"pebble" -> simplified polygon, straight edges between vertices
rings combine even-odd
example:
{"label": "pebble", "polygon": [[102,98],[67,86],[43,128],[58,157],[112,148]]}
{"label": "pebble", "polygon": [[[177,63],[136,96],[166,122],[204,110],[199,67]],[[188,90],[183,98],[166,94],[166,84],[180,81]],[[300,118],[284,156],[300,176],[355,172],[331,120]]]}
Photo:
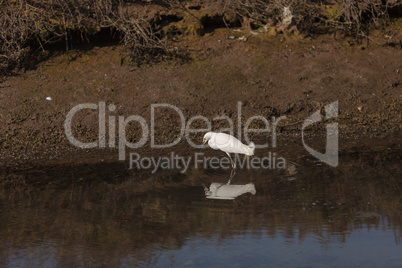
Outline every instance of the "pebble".
{"label": "pebble", "polygon": [[243,37],[239,37],[238,40],[241,41],[246,42],[248,40],[246,36],[241,36]]}

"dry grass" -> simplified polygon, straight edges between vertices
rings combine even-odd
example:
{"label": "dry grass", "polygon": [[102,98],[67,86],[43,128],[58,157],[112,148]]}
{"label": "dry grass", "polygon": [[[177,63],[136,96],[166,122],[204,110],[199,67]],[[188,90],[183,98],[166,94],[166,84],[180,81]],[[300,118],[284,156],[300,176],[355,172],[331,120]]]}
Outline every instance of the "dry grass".
{"label": "dry grass", "polygon": [[394,0],[331,0],[327,1],[321,0],[258,0],[254,1],[248,0],[219,0],[219,2],[224,9],[233,10],[240,16],[249,19],[257,25],[266,23],[275,24],[281,21],[284,8],[288,7],[292,12],[295,21],[304,31],[314,31],[317,26],[326,24],[356,35],[360,34],[366,29],[377,22],[379,18],[383,18],[388,16],[388,11],[392,8],[402,4],[400,1]]}
{"label": "dry grass", "polygon": [[[165,51],[164,43],[153,30],[151,23],[140,16],[127,16],[124,8],[128,1],[116,0],[73,0],[69,1],[59,0],[5,0],[0,2],[0,75],[20,65],[30,52],[40,49],[44,50],[48,44],[64,42],[66,50],[70,49],[75,38],[82,42],[88,41],[90,37],[95,35],[103,29],[110,29],[119,38],[122,43],[128,47],[133,55]],[[110,35],[110,40],[114,37]]]}
{"label": "dry grass", "polygon": [[[76,38],[83,42],[87,41],[103,29],[109,29],[128,49],[133,58],[137,60],[143,59],[145,55],[157,55],[168,51],[163,33],[152,18],[147,18],[143,12],[127,13],[127,6],[142,8],[148,5],[167,7],[171,9],[183,10],[188,7],[189,2],[193,5],[213,5],[220,9],[222,14],[233,12],[242,22],[244,27],[253,28],[260,27],[264,25],[278,25],[283,19],[283,11],[286,6],[291,10],[293,16],[292,21],[301,32],[313,32],[322,26],[344,31],[355,36],[367,36],[369,28],[377,22],[379,18],[387,17],[389,9],[397,5],[401,5],[400,1],[392,0],[335,0],[329,1],[307,0],[222,0],[214,1],[210,0],[202,3],[198,0],[188,1],[170,0],[133,1],[123,0],[0,0],[0,77],[16,67],[20,66],[33,52],[43,50],[51,44],[56,43],[65,43],[65,49],[69,51]],[[112,33],[109,38],[113,38]]]}

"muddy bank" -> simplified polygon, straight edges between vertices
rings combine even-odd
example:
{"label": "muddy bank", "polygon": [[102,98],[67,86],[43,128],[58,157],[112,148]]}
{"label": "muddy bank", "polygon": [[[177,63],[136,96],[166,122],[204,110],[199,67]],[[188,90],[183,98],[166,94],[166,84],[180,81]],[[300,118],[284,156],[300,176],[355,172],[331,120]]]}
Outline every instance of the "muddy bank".
{"label": "muddy bank", "polygon": [[[1,161],[3,166],[18,163],[37,162],[77,157],[94,151],[106,157],[111,152],[115,158],[115,151],[108,148],[85,150],[75,147],[67,140],[64,125],[68,112],[76,105],[86,103],[98,105],[104,101],[107,108],[105,118],[114,117],[116,121],[115,129],[118,134],[119,116],[139,115],[144,118],[150,131],[151,119],[151,105],[165,103],[176,106],[182,113],[186,122],[194,116],[201,115],[209,119],[213,130],[230,127],[229,120],[213,120],[218,116],[226,116],[234,122],[235,134],[238,129],[239,107],[242,131],[249,117],[260,115],[270,120],[274,117],[287,116],[278,123],[277,135],[281,138],[300,137],[302,122],[314,112],[335,101],[339,101],[339,115],[337,119],[341,138],[366,136],[371,137],[390,135],[398,136],[401,126],[401,49],[397,46],[381,46],[373,44],[355,44],[329,36],[310,38],[290,34],[273,36],[268,34],[254,35],[245,30],[217,29],[199,38],[184,38],[176,43],[180,49],[187,48],[190,57],[185,60],[174,59],[146,66],[136,67],[121,55],[122,46],[114,45],[75,50],[68,53],[56,53],[33,70],[23,71],[0,84],[0,141]],[[181,131],[180,117],[174,109],[155,108],[155,142],[159,144],[172,142]],[[75,114],[71,123],[73,135],[82,142],[97,142],[99,133],[99,110],[85,109]],[[127,141],[134,142],[139,141],[143,135],[141,125],[134,122],[126,126]],[[305,129],[310,135],[325,136],[325,121]],[[271,133],[252,133],[251,139],[258,140],[270,138]],[[159,153],[156,149],[149,151],[151,135],[147,135],[147,143],[137,151]],[[248,128],[266,128],[262,120],[252,120]],[[190,128],[206,128],[206,122],[194,119]],[[194,143],[200,142],[202,133],[191,134]],[[180,145],[190,147],[183,139]],[[106,120],[107,133],[110,125]]]}

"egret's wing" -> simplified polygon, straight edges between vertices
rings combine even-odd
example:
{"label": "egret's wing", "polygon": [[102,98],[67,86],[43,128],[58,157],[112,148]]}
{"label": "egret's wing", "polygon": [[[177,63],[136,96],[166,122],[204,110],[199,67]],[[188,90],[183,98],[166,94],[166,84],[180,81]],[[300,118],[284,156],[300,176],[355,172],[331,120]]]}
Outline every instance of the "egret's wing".
{"label": "egret's wing", "polygon": [[225,152],[232,153],[238,153],[243,154],[252,155],[253,153],[248,146],[243,144],[241,141],[234,137],[228,134],[224,133],[217,133],[212,137],[214,138],[214,142],[217,148]]}
{"label": "egret's wing", "polygon": [[227,150],[233,149],[237,147],[239,147],[240,141],[234,137],[228,134],[224,133],[216,133],[215,138],[215,142],[217,146],[221,149],[227,148]]}

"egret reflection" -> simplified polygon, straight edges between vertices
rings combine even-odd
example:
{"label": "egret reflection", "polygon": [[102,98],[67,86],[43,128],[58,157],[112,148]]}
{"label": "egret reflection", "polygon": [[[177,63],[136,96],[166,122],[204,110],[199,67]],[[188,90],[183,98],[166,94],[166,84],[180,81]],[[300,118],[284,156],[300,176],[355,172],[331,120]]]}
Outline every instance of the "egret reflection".
{"label": "egret reflection", "polygon": [[217,182],[212,182],[208,189],[204,184],[204,189],[206,198],[211,199],[216,199],[233,200],[239,196],[247,193],[251,193],[252,195],[256,195],[256,189],[254,183],[242,184],[231,184],[231,182],[235,174],[236,174],[234,170],[232,170],[229,180],[226,184]]}

